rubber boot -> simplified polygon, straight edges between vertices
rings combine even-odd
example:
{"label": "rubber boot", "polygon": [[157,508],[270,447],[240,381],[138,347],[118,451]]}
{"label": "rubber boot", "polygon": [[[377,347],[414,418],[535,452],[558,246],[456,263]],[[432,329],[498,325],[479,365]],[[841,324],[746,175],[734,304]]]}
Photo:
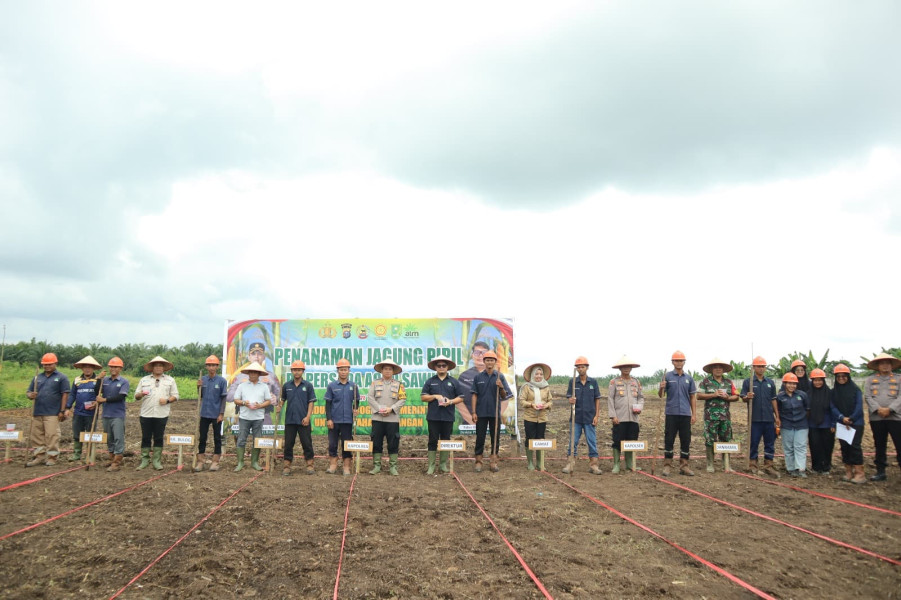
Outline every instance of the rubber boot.
{"label": "rubber boot", "polygon": [[602,471],[599,466],[599,458],[591,458],[589,465],[589,472],[596,475],[601,475]]}
{"label": "rubber boot", "polygon": [[689,460],[684,458],[680,458],[680,466],[679,470],[680,474],[687,476],[694,476],[694,472],[690,468]]}
{"label": "rubber boot", "polygon": [[635,452],[628,452],[625,458],[626,468],[634,472],[643,470],[636,465],[636,456]]}
{"label": "rubber boot", "polygon": [[203,467],[205,460],[205,454],[198,454],[195,460],[196,465],[193,470],[195,472],[199,472],[203,471]]}
{"label": "rubber boot", "polygon": [[530,450],[526,450],[527,466],[527,470],[531,471],[536,469],[535,468],[534,460],[533,456],[534,452]]}
{"label": "rubber boot", "polygon": [[208,471],[218,471],[220,468],[220,463],[221,455],[215,454],[214,453],[211,464]]}
{"label": "rubber boot", "polygon": [[372,475],[378,475],[381,471],[381,467],[382,453],[373,453],[373,469],[368,472]]}
{"label": "rubber boot", "polygon": [[621,469],[621,451],[618,449],[613,449],[613,466],[610,472],[614,474],[619,474]]}
{"label": "rubber boot", "polygon": [[665,477],[669,476],[671,469],[673,465],[672,462],[672,458],[665,458],[664,460],[663,469],[661,473],[662,476]]}
{"label": "rubber boot", "polygon": [[562,469],[562,473],[566,474],[570,474],[573,472],[575,465],[575,457],[568,457],[566,466]]}
{"label": "rubber boot", "polygon": [[283,476],[290,476],[291,474],[291,469],[292,461],[286,460],[284,461],[283,470]]}
{"label": "rubber boot", "polygon": [[439,453],[439,468],[442,473],[450,473],[449,463],[448,465],[450,451],[443,451]]}
{"label": "rubber boot", "polygon": [[66,459],[70,462],[74,462],[80,460],[82,455],[82,448],[83,444],[79,441],[73,441],[73,453]]}
{"label": "rubber boot", "polygon": [[851,483],[856,484],[863,484],[867,482],[863,465],[854,465],[853,470],[855,476],[851,479]]}
{"label": "rubber boot", "polygon": [[257,471],[262,471],[263,467],[259,463],[260,448],[252,448],[251,453],[251,468]]}
{"label": "rubber boot", "polygon": [[706,446],[706,471],[709,473],[715,473],[714,461],[715,459],[714,454],[714,450],[712,446]]}
{"label": "rubber boot", "polygon": [[237,464],[233,471],[234,472],[240,472],[244,467],[244,462],[245,458],[246,448],[242,447],[236,448]]}
{"label": "rubber boot", "polygon": [[436,465],[436,457],[437,451],[428,451],[428,466],[427,475],[433,475],[435,471]]}
{"label": "rubber boot", "polygon": [[475,472],[479,473],[481,472],[483,467],[482,462],[482,455],[475,455],[475,469],[474,467]]}
{"label": "rubber boot", "polygon": [[137,468],[136,466],[136,470],[142,470],[146,468],[150,465],[150,447],[141,447],[141,462]]}
{"label": "rubber boot", "polygon": [[119,454],[113,456],[113,460],[109,467],[105,470],[108,472],[115,472],[120,470],[123,459],[123,455]]}
{"label": "rubber boot", "polygon": [[722,455],[723,465],[723,471],[729,473],[735,472],[730,465],[730,456],[727,452]]}
{"label": "rubber boot", "polygon": [[399,475],[397,467],[398,465],[398,454],[389,454],[389,474],[393,476],[397,476]]}
{"label": "rubber boot", "polygon": [[772,459],[765,459],[763,472],[768,475],[776,479],[780,478],[778,471],[774,468]]}
{"label": "rubber boot", "polygon": [[870,481],[876,482],[885,481],[887,478],[885,471],[885,467],[877,467],[877,473],[870,477]]}
{"label": "rubber boot", "polygon": [[163,470],[163,467],[161,463],[162,453],[162,447],[154,447],[153,452],[152,465],[155,470]]}
{"label": "rubber boot", "polygon": [[348,476],[352,474],[352,458],[343,458],[343,475]]}

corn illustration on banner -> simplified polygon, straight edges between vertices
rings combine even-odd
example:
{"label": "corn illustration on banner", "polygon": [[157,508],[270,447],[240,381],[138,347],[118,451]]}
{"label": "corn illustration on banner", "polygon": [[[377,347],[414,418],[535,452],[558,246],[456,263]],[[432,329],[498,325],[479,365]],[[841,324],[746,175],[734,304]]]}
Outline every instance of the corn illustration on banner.
{"label": "corn illustration on banner", "polygon": [[[269,374],[262,379],[274,394],[280,393],[281,385],[291,378],[290,364],[301,359],[306,365],[304,379],[315,387],[317,399],[312,420],[313,435],[327,434],[324,397],[327,384],[337,379],[336,362],[343,357],[351,363],[350,379],[359,387],[361,398],[360,409],[356,424],[358,434],[369,434],[371,429],[371,413],[365,397],[372,380],[382,377],[374,369],[374,365],[384,360],[392,360],[404,369],[396,378],[404,384],[408,399],[400,414],[401,435],[427,435],[426,406],[420,399],[421,387],[435,373],[426,366],[430,360],[442,356],[453,360],[458,366],[449,374],[459,379],[468,391],[476,374],[483,369],[482,355],[490,349],[498,354],[497,369],[504,374],[511,389],[515,390],[513,355],[513,320],[509,318],[355,319],[287,319],[228,321],[226,327],[224,375],[229,383],[226,417],[234,432],[238,431],[233,401],[235,388],[248,377],[239,371],[259,358]],[[469,411],[470,395],[464,393],[465,402],[457,406],[454,433],[475,433]],[[272,416],[268,413],[264,422],[264,433],[272,434]]]}

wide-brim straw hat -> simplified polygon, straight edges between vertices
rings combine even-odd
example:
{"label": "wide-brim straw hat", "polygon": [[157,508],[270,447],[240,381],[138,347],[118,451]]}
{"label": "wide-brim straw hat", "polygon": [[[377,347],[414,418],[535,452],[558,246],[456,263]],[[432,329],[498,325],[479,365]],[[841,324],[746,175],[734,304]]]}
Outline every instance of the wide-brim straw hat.
{"label": "wide-brim straw hat", "polygon": [[72,365],[77,368],[88,366],[94,367],[98,369],[102,368],[99,362],[92,356],[88,355]]}
{"label": "wide-brim straw hat", "polygon": [[152,359],[143,365],[144,372],[152,372],[152,365],[155,363],[162,363],[164,366],[164,372],[172,370],[175,366],[173,364],[160,356],[157,356]]}
{"label": "wide-brim straw hat", "polygon": [[454,361],[449,358],[441,356],[438,356],[433,359],[427,363],[428,368],[432,370],[436,370],[435,364],[439,362],[444,362],[448,363],[448,372],[454,369],[458,366]]}
{"label": "wide-brim straw hat", "polygon": [[635,361],[631,359],[626,355],[623,355],[616,364],[614,364],[612,368],[632,367],[637,368],[641,366]]}
{"label": "wide-brim straw hat", "polygon": [[890,360],[892,364],[891,368],[893,371],[901,368],[901,359],[884,352],[871,359],[867,364],[867,368],[873,371],[877,371],[878,367],[877,362],[884,360]]}
{"label": "wide-brim straw hat", "polygon": [[268,375],[268,372],[265,367],[261,366],[258,362],[252,362],[251,364],[243,368],[242,372],[246,373],[251,372],[256,372],[262,375]]}
{"label": "wide-brim straw hat", "polygon": [[551,376],[551,368],[548,364],[544,363],[535,363],[530,365],[525,369],[523,373],[523,377],[526,382],[531,382],[532,371],[537,367],[541,367],[543,372],[544,379],[548,381]]}
{"label": "wide-brim straw hat", "polygon": [[389,360],[384,360],[374,366],[374,370],[380,373],[384,366],[392,366],[394,369],[394,374],[398,374],[402,372],[402,367],[393,361]]}
{"label": "wide-brim straw hat", "polygon": [[709,374],[712,374],[712,368],[718,365],[723,367],[725,373],[730,373],[733,369],[731,364],[717,357],[716,357],[703,367],[704,371]]}

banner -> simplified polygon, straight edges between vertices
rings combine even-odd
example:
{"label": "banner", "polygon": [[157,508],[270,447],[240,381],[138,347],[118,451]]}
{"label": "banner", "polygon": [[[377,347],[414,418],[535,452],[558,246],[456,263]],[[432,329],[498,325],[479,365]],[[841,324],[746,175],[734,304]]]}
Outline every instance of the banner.
{"label": "banner", "polygon": [[[266,367],[269,376],[261,377],[275,397],[280,397],[282,384],[291,378],[290,363],[301,359],[306,365],[304,379],[314,386],[317,398],[312,419],[313,435],[327,434],[324,397],[327,384],[337,380],[336,362],[346,358],[351,364],[350,380],[359,386],[362,399],[356,422],[356,433],[367,435],[371,432],[371,412],[365,396],[372,381],[382,376],[374,370],[374,364],[391,359],[404,369],[396,378],[406,387],[407,399],[400,413],[400,435],[427,435],[427,405],[420,400],[423,384],[436,373],[428,368],[427,363],[438,356],[445,356],[458,365],[450,374],[460,380],[465,390],[463,403],[457,405],[454,433],[472,434],[475,430],[470,414],[471,398],[469,391],[476,374],[485,368],[481,357],[490,349],[498,354],[497,370],[504,374],[511,390],[516,393],[513,357],[513,320],[508,318],[396,319],[362,319],[256,320],[226,323],[224,375],[229,383],[226,412],[235,433],[237,428],[233,402],[235,390],[248,377],[240,370],[255,361]],[[263,431],[272,434],[271,414],[267,413]]]}

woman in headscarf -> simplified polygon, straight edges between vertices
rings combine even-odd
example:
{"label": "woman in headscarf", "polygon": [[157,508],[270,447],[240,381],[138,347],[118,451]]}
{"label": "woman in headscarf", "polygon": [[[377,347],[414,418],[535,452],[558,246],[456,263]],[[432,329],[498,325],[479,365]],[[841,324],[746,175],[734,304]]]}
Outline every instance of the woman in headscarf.
{"label": "woman in headscarf", "polygon": [[850,377],[850,370],[845,364],[838,364],[833,371],[835,381],[831,396],[831,412],[837,428],[841,426],[851,427],[855,431],[853,439],[850,444],[844,440],[840,440],[842,456],[845,472],[842,481],[860,484],[867,482],[864,472],[861,444],[864,428],[864,422],[862,392]]}
{"label": "woman in headscarf", "polygon": [[532,470],[536,469],[533,457],[533,451],[529,449],[529,439],[544,439],[549,410],[552,406],[552,394],[547,380],[551,375],[551,369],[546,363],[536,363],[527,367],[522,375],[526,382],[520,390],[520,397],[523,414],[526,443],[527,469]]}
{"label": "woman in headscarf", "polygon": [[820,369],[813,369],[810,374],[811,382],[811,388],[809,394],[810,415],[808,420],[809,430],[809,443],[811,455],[811,467],[812,471],[821,475],[828,475],[831,470],[835,436],[835,425],[832,418],[831,409],[830,389],[826,383],[826,373]]}

